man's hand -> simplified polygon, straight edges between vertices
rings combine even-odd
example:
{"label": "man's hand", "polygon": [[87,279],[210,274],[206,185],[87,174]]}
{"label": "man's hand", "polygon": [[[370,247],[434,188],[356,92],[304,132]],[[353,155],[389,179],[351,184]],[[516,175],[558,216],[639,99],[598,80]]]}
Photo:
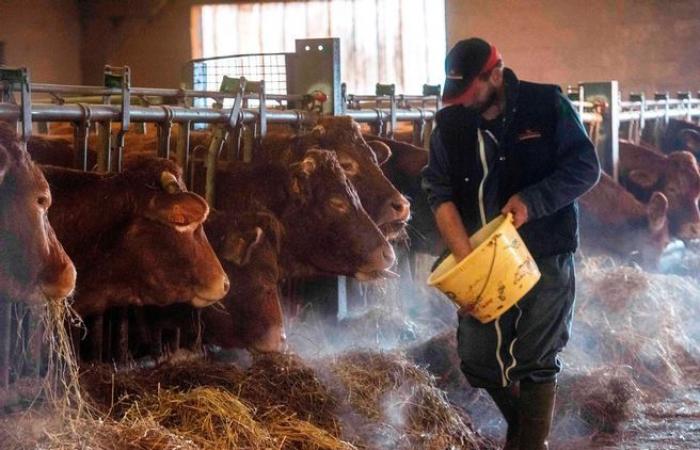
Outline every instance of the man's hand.
{"label": "man's hand", "polygon": [[513,216],[513,222],[515,227],[518,228],[528,220],[528,209],[526,204],[521,199],[518,194],[514,194],[508,201],[501,211],[504,214],[511,213]]}
{"label": "man's hand", "polygon": [[469,316],[474,309],[474,305],[466,305],[460,307],[457,312],[460,317],[465,317]]}

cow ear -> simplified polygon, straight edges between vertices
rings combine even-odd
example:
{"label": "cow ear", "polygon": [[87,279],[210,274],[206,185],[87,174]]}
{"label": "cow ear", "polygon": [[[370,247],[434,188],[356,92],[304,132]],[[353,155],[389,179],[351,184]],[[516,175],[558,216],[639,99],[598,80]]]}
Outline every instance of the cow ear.
{"label": "cow ear", "polygon": [[386,143],[379,141],[368,141],[367,144],[371,147],[375,154],[377,159],[380,166],[384,164],[391,157],[392,153],[390,147]]}
{"label": "cow ear", "polygon": [[261,244],[264,234],[263,230],[259,227],[255,227],[253,230],[245,233],[235,233],[227,238],[221,253],[221,258],[240,267],[247,265],[250,261],[254,250]]}
{"label": "cow ear", "polygon": [[182,192],[173,194],[160,194],[153,197],[149,204],[146,216],[165,224],[173,226],[185,226],[202,224],[209,214],[209,208],[205,200],[196,194],[188,192]]}
{"label": "cow ear", "polygon": [[636,169],[630,171],[628,175],[629,180],[640,187],[649,189],[655,186],[658,181],[659,175],[649,170],[641,169]]}
{"label": "cow ear", "polygon": [[668,208],[668,201],[666,197],[663,193],[656,191],[652,195],[647,206],[647,216],[649,228],[652,232],[658,232],[666,225]]}
{"label": "cow ear", "polygon": [[10,161],[9,156],[5,148],[0,144],[0,184],[2,184],[4,177],[6,173],[9,169],[9,165]]}
{"label": "cow ear", "polygon": [[700,152],[700,133],[694,130],[688,129],[684,129],[681,133],[686,149],[694,153]]}
{"label": "cow ear", "polygon": [[325,127],[324,126],[319,124],[312,128],[311,133],[315,138],[322,138],[326,135],[327,131]]}

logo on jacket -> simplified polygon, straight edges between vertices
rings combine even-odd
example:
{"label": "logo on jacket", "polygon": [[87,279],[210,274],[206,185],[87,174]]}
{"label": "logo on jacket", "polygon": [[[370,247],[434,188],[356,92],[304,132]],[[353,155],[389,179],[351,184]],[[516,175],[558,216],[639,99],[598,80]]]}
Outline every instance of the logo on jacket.
{"label": "logo on jacket", "polygon": [[541,132],[531,129],[525,129],[525,130],[518,134],[518,141],[522,141],[530,139],[541,138],[542,136]]}

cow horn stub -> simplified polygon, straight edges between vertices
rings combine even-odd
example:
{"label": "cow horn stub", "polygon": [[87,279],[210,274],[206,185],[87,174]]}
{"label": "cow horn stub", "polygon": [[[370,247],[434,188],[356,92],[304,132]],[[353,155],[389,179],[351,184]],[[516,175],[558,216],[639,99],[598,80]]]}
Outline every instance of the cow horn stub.
{"label": "cow horn stub", "polygon": [[183,191],[182,190],[175,175],[168,171],[162,171],[160,179],[161,187],[168,193],[172,194]]}

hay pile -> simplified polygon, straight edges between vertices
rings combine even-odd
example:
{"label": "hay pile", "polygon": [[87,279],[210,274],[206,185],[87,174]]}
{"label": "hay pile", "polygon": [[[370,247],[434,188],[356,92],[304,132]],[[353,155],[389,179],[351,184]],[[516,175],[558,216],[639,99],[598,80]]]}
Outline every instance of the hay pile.
{"label": "hay pile", "polygon": [[120,423],[150,421],[194,443],[198,449],[232,448],[269,449],[352,449],[352,445],[341,440],[341,428],[335,413],[335,401],[310,368],[306,366],[295,356],[278,354],[255,355],[253,364],[245,371],[233,366],[213,363],[201,360],[192,360],[174,364],[166,363],[153,369],[144,369],[114,373],[106,365],[94,366],[81,375],[81,384],[104,412]]}
{"label": "hay pile", "polygon": [[635,382],[644,387],[645,392],[653,392],[662,396],[675,387],[683,386],[685,370],[697,365],[700,354],[694,320],[700,312],[700,288],[695,281],[687,277],[646,273],[638,268],[618,266],[595,260],[588,260],[582,265],[572,339],[563,355],[564,361],[578,371],[590,371],[602,366],[613,367],[631,367]]}
{"label": "hay pile", "polygon": [[590,430],[608,433],[614,433],[618,431],[621,425],[634,417],[637,408],[644,395],[634,381],[630,368],[616,368],[604,367],[593,371],[563,376],[558,389],[556,417],[561,420],[562,416],[573,415],[586,423]]}
{"label": "hay pile", "polygon": [[110,427],[150,423],[155,425],[154,434],[163,429],[194,447],[204,449],[235,448],[266,449],[327,449],[332,450],[402,448],[441,449],[449,448],[472,449],[488,449],[494,446],[474,432],[466,415],[448,402],[444,393],[435,386],[433,378],[424,370],[398,355],[360,352],[312,362],[313,368],[305,365],[295,356],[278,354],[256,355],[251,366],[245,370],[231,366],[202,361],[186,361],[174,364],[164,364],[156,368],[113,373],[107,366],[95,366],[84,372],[81,379],[83,387],[109,417]]}
{"label": "hay pile", "polygon": [[331,364],[330,370],[343,387],[342,394],[352,409],[355,426],[347,433],[354,434],[353,439],[361,448],[434,449],[458,448],[463,449],[482,449],[495,448],[493,443],[476,434],[470,421],[464,412],[449,403],[444,392],[435,387],[433,378],[428,372],[399,355],[368,352],[354,352],[340,357]]}

